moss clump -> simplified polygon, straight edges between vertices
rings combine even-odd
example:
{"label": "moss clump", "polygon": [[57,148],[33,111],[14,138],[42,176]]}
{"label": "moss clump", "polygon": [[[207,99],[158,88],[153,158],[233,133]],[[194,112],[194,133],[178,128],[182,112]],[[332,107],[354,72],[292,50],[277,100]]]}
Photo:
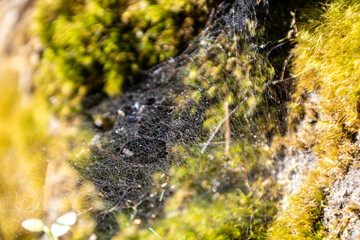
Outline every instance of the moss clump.
{"label": "moss clump", "polygon": [[297,58],[295,65],[295,70],[299,77],[297,84],[297,92],[294,96],[298,97],[303,93],[308,93],[315,91],[319,94],[319,98],[321,107],[321,113],[331,117],[333,122],[339,124],[343,124],[346,129],[355,129],[358,117],[357,103],[359,96],[360,85],[359,80],[359,63],[358,61],[360,53],[358,47],[360,44],[359,37],[360,33],[359,28],[359,4],[355,1],[334,1],[327,6],[327,10],[319,19],[304,26],[298,34],[298,38],[299,44],[295,51]]}
{"label": "moss clump", "polygon": [[[312,20],[299,25],[298,44],[294,51],[296,57],[294,61],[294,72],[298,77],[296,84],[296,91],[293,95],[293,101],[291,105],[292,113],[298,113],[290,116],[291,120],[297,116],[314,119],[311,127],[312,131],[298,134],[298,145],[304,148],[311,149],[317,154],[318,160],[316,167],[307,174],[301,187],[289,198],[288,206],[279,217],[271,233],[274,239],[280,239],[277,237],[282,235],[284,239],[301,239],[322,238],[324,232],[318,231],[321,229],[322,203],[325,199],[324,189],[329,186],[334,179],[342,178],[350,164],[353,164],[358,153],[358,148],[354,143],[356,132],[359,128],[359,97],[360,83],[359,78],[360,70],[358,66],[360,40],[360,4],[356,1],[350,1],[336,0],[324,5],[325,9],[323,15],[313,16]],[[305,142],[300,139],[304,137],[310,141]],[[314,99],[308,97],[310,93]]]}
{"label": "moss clump", "polygon": [[[201,48],[190,64],[189,69],[189,73],[184,80],[185,84],[196,90],[188,93],[192,101],[201,105],[207,102],[212,106],[206,110],[204,128],[210,130],[219,123],[224,116],[218,113],[223,111],[224,102],[228,102],[231,109],[237,108],[234,116],[245,125],[249,118],[253,116],[253,120],[257,119],[257,114],[260,110],[266,117],[272,113],[262,109],[267,86],[266,83],[271,81],[274,71],[272,67],[267,60],[260,55],[254,54],[255,49],[243,49],[237,50],[235,45],[239,43],[230,44],[233,39],[220,39],[225,36],[220,36],[214,43],[203,41],[208,44],[205,48]],[[234,124],[233,131],[242,133],[248,135],[253,131],[261,132],[256,129],[246,128],[240,128],[245,131],[242,131]],[[261,124],[257,125],[252,123],[253,127],[261,126]],[[199,65],[193,63],[200,63]]]}
{"label": "moss clump", "polygon": [[120,93],[122,89],[127,76],[134,76],[130,82],[132,84],[137,81],[136,76],[140,70],[145,69],[174,55],[199,31],[212,7],[216,5],[216,1],[211,0],[205,1],[174,1],[163,0],[154,2],[145,0],[133,1],[103,1],[95,0],[70,2],[58,0],[56,1],[38,1],[35,31],[44,43],[45,47],[39,73],[36,79],[36,88],[46,97],[64,114],[81,109],[80,103],[84,96],[96,92],[105,92],[111,95]]}
{"label": "moss clump", "polygon": [[[272,179],[267,167],[271,164],[266,153],[243,143],[232,146],[229,156],[225,158],[223,152],[223,147],[214,148],[209,155],[186,157],[186,165],[173,167],[170,171],[168,184],[176,190],[174,195],[167,199],[164,217],[156,220],[157,216],[153,216],[155,222],[143,223],[144,229],[133,226],[124,230],[116,239],[156,239],[157,237],[148,227],[150,226],[158,234],[164,238],[175,239],[227,239],[264,239],[267,227],[276,211],[277,188]],[[194,155],[200,150],[197,146],[192,149]]]}
{"label": "moss clump", "polygon": [[319,171],[313,170],[307,176],[303,178],[301,186],[292,194],[284,199],[282,203],[286,204],[286,208],[278,215],[273,226],[270,230],[268,237],[272,239],[323,239],[324,230],[320,219],[322,215],[322,209],[324,206],[325,197],[324,196],[323,187],[328,185],[326,181]]}

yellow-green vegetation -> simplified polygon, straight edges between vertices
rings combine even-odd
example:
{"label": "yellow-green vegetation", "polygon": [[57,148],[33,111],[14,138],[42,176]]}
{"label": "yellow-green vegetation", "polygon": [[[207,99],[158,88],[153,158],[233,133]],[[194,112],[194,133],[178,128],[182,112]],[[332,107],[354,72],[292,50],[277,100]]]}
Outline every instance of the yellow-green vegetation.
{"label": "yellow-green vegetation", "polygon": [[[184,144],[179,144],[173,149],[183,162],[178,166],[173,166],[169,172],[170,180],[167,184],[173,185],[176,190],[173,196],[166,199],[165,216],[150,225],[144,224],[144,229],[133,226],[124,230],[116,239],[156,239],[160,237],[168,239],[264,239],[269,225],[276,210],[276,202],[279,197],[278,187],[274,178],[271,173],[272,162],[266,142],[266,133],[274,130],[275,125],[268,122],[274,119],[276,107],[266,103],[266,93],[276,98],[266,85],[273,79],[274,69],[264,56],[255,51],[262,29],[257,29],[255,20],[248,19],[241,35],[227,29],[217,36],[205,36],[196,52],[189,55],[189,63],[180,70],[185,72],[183,81],[186,87],[186,94],[175,99],[176,105],[180,107],[179,111],[185,111],[189,114],[196,114],[199,106],[205,108],[204,116],[205,120],[201,128],[210,136],[220,124],[221,128],[211,141],[221,141],[226,133],[226,126],[221,126],[221,122],[225,118],[224,103],[228,102],[230,110],[233,114],[230,118],[230,128],[233,136],[230,151],[228,157],[224,149],[224,144],[210,147],[206,151],[202,151],[201,141],[205,142],[207,138],[202,137],[200,129],[195,146],[188,146]],[[161,190],[156,194],[160,195]]]}
{"label": "yellow-green vegetation", "polygon": [[253,147],[249,144],[233,144],[228,157],[224,156],[223,147],[214,148],[209,155],[198,156],[199,146],[192,149],[194,156],[186,158],[186,165],[173,167],[170,171],[170,180],[168,184],[175,186],[176,192],[172,197],[167,199],[164,218],[156,221],[151,226],[151,231],[146,224],[143,229],[133,226],[124,230],[116,239],[157,239],[155,232],[165,239],[264,239],[268,224],[276,211],[275,200],[278,196],[276,186],[268,170],[271,163],[267,152]]}
{"label": "yellow-green vegetation", "polygon": [[[174,163],[168,172],[162,173],[166,178],[155,175],[152,193],[159,197],[159,205],[165,203],[164,210],[147,222],[135,221],[129,216],[136,207],[121,212],[117,219],[109,213],[118,207],[99,199],[93,184],[77,174],[66,161],[70,157],[74,168],[87,167],[87,162],[75,161],[74,153],[81,159],[89,159],[90,146],[79,146],[79,142],[89,142],[89,133],[80,127],[81,121],[76,116],[51,126],[50,115],[56,111],[62,115],[81,110],[81,102],[85,96],[94,93],[118,94],[126,84],[133,85],[143,70],[180,52],[201,28],[206,20],[210,10],[218,1],[125,0],[53,1],[39,0],[38,4],[35,31],[41,38],[45,46],[40,68],[35,80],[35,96],[26,102],[18,92],[14,75],[4,73],[0,83],[3,93],[0,97],[0,164],[6,171],[0,172],[0,238],[5,240],[14,238],[31,239],[20,226],[22,220],[33,217],[55,218],[71,209],[79,212],[79,220],[68,239],[88,239],[93,232],[100,239],[109,239],[121,229],[116,239],[242,239],[321,239],[327,234],[320,221],[327,191],[333,180],[341,178],[359,153],[355,141],[356,132],[360,130],[360,2],[353,0],[332,0],[320,8],[307,9],[297,24],[297,47],[293,50],[294,60],[292,70],[297,77],[289,108],[289,131],[286,137],[280,136],[279,120],[287,113],[281,111],[281,91],[272,87],[271,81],[282,74],[271,63],[283,63],[283,54],[275,54],[268,59],[265,50],[259,45],[266,45],[265,32],[255,19],[247,18],[240,33],[224,27],[220,33],[205,33],[200,42],[192,42],[197,48],[183,56],[186,61],[178,69],[185,91],[172,102],[177,115],[192,114],[203,117],[204,121],[189,144],[181,139],[172,149]],[[301,186],[279,204],[280,195],[274,174],[273,152],[283,141],[300,149],[314,152],[319,160],[302,178]],[[225,152],[223,141],[228,132],[232,139],[225,139],[226,144],[231,144],[229,152]],[[224,102],[232,114],[225,124]],[[207,140],[220,143],[203,150]],[[54,105],[49,109],[45,103],[48,99]],[[42,217],[43,208],[48,215]],[[278,24],[284,28],[285,21]],[[280,210],[281,204],[285,204],[285,208]]]}
{"label": "yellow-green vegetation", "polygon": [[13,71],[3,71],[1,75],[0,87],[2,91],[0,98],[0,164],[3,170],[0,173],[0,179],[1,183],[0,192],[0,238],[5,240],[9,239],[13,239],[15,233],[22,234],[20,239],[31,239],[26,237],[25,232],[21,227],[21,221],[27,218],[40,215],[43,201],[43,189],[46,166],[46,160],[45,153],[43,149],[49,139],[46,133],[48,118],[44,106],[40,103],[32,100],[30,101],[23,99],[17,88],[16,75]]}
{"label": "yellow-green vegetation", "polygon": [[[79,185],[77,173],[69,165],[66,160],[71,154],[69,146],[75,147],[81,140],[87,139],[88,132],[80,129],[73,123],[61,123],[51,118],[51,114],[43,98],[30,97],[19,91],[15,71],[1,69],[1,77],[0,86],[3,92],[0,96],[0,164],[4,170],[0,172],[0,238],[5,240],[18,239],[33,239],[39,235],[28,231],[21,227],[21,222],[30,218],[39,218],[45,220],[47,224],[51,224],[58,216],[70,210],[83,211],[92,207],[93,211],[82,214],[89,218],[85,221],[81,218],[77,224],[72,236],[77,237],[91,234],[95,225],[90,217],[92,213],[102,206],[95,196],[95,190],[91,183],[84,181]],[[74,192],[75,184],[78,190]]]}
{"label": "yellow-green vegetation", "polygon": [[[189,71],[183,82],[192,89],[199,89],[197,90],[192,90],[187,94],[197,103],[201,103],[204,99],[214,105],[206,111],[206,120],[203,127],[211,131],[213,127],[217,125],[224,116],[220,113],[224,107],[224,103],[228,102],[231,109],[237,108],[234,114],[235,119],[245,124],[248,117],[256,116],[257,112],[262,110],[261,105],[264,100],[264,95],[266,88],[266,83],[270,81],[274,73],[273,68],[263,56],[256,54],[251,50],[249,45],[241,46],[241,53],[237,48],[237,41],[231,45],[233,39],[226,38],[223,34],[213,42],[207,42],[204,39],[204,48],[200,48],[199,53],[191,60]],[[246,127],[232,129],[236,132],[249,135],[253,129]],[[263,117],[269,117],[272,111],[262,111]],[[265,126],[265,124],[252,124],[253,127]],[[255,28],[250,30],[255,32]],[[193,63],[201,63],[198,65]]]}
{"label": "yellow-green vegetation", "polygon": [[[104,92],[111,95],[120,93],[125,82],[132,84],[137,82],[136,76],[140,70],[146,70],[151,66],[177,54],[199,31],[206,20],[210,10],[216,4],[216,0],[200,1],[187,1],[183,0],[175,1],[166,0],[156,1],[141,0],[135,1],[102,1],[98,0],[69,2],[64,0],[48,1],[38,1],[35,31],[43,41],[45,48],[39,72],[36,78],[36,86],[41,93],[51,101],[62,114],[67,114],[75,110],[80,110],[83,97],[92,93]],[[126,80],[129,75],[133,78]]]}
{"label": "yellow-green vegetation", "polygon": [[[323,14],[318,16],[313,16],[312,21],[299,25],[298,44],[294,51],[296,57],[294,61],[294,71],[298,78],[296,82],[296,91],[293,96],[294,102],[290,105],[293,113],[291,118],[300,113],[306,119],[313,119],[317,121],[310,132],[298,133],[298,146],[305,149],[311,149],[317,154],[318,160],[316,165],[303,179],[302,186],[288,198],[287,208],[278,217],[271,234],[273,239],[296,239],[320,239],[324,236],[319,226],[325,197],[324,189],[330,186],[332,180],[341,178],[349,166],[355,163],[358,152],[354,137],[359,128],[359,112],[360,70],[359,65],[360,51],[360,2],[354,1],[335,0],[324,5],[325,10]],[[310,105],[309,94],[314,98]],[[304,137],[307,141],[299,140]]]}
{"label": "yellow-green vegetation", "polygon": [[[278,127],[273,120],[279,109],[279,105],[271,103],[271,99],[276,101],[277,95],[269,85],[275,75],[275,70],[266,57],[264,53],[259,54],[259,47],[263,42],[264,28],[258,26],[257,20],[249,17],[245,23],[238,23],[242,26],[233,26],[233,28],[242,28],[241,33],[227,29],[217,36],[212,36],[210,32],[202,39],[196,52],[191,55],[187,65],[183,67],[184,77],[183,82],[187,88],[187,93],[178,97],[175,103],[181,107],[190,108],[190,115],[195,112],[197,105],[206,108],[204,115],[205,121],[203,127],[210,135],[225,116],[224,111],[224,103],[229,104],[229,108],[232,113],[231,130],[237,138],[245,136],[256,140],[257,137],[264,138],[266,133],[273,131]],[[217,136],[224,136],[222,133]]]}

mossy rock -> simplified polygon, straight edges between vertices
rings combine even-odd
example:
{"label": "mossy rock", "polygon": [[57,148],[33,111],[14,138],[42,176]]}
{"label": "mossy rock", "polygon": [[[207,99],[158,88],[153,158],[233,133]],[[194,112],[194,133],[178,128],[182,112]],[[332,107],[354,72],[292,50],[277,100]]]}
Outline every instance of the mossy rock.
{"label": "mossy rock", "polygon": [[[136,76],[140,70],[147,70],[150,66],[163,61],[180,52],[184,47],[200,30],[204,24],[211,9],[219,3],[215,0],[201,1],[174,1],[164,0],[155,2],[143,0],[135,1],[101,1],[97,0],[68,2],[60,0],[53,2],[39,1],[37,5],[37,12],[34,30],[44,43],[44,50],[40,68],[35,83],[37,89],[45,98],[49,98],[57,110],[66,115],[72,112],[81,110],[81,101],[83,97],[93,93],[103,92],[112,95],[120,93],[124,87],[135,84],[137,80]],[[130,74],[133,78],[127,78]]]}

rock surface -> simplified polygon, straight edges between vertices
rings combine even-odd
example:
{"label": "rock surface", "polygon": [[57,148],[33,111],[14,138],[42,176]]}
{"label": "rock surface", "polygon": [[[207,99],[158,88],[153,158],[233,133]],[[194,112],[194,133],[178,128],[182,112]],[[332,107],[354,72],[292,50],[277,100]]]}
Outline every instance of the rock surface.
{"label": "rock surface", "polygon": [[295,191],[302,183],[302,176],[310,169],[316,164],[317,158],[311,151],[307,151],[297,150],[292,147],[287,147],[283,156],[278,159],[278,169],[277,178],[280,184],[284,186],[286,192],[291,193]]}
{"label": "rock surface", "polygon": [[329,191],[330,193],[327,198],[327,206],[324,210],[324,214],[323,223],[329,234],[329,239],[333,239],[337,238],[344,239],[359,239],[360,235],[360,168],[354,167],[352,165],[343,179],[335,181]]}

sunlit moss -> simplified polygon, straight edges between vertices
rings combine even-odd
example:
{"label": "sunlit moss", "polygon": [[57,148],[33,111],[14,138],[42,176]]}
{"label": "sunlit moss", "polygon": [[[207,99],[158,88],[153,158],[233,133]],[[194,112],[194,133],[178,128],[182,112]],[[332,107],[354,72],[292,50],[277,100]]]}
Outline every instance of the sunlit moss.
{"label": "sunlit moss", "polygon": [[298,33],[299,39],[299,44],[295,52],[297,59],[295,65],[300,78],[298,82],[298,96],[300,92],[309,92],[316,90],[320,97],[322,110],[322,114],[330,115],[335,123],[344,124],[348,128],[354,128],[358,118],[357,104],[360,85],[359,80],[359,67],[358,59],[360,54],[358,47],[360,45],[359,36],[359,4],[355,1],[335,1],[329,5],[327,10],[318,21],[322,23],[315,22]]}
{"label": "sunlit moss", "polygon": [[[1,164],[8,170],[0,175],[3,184],[0,195],[5,200],[0,202],[1,217],[0,224],[5,239],[13,232],[21,233],[19,226],[22,218],[34,217],[41,212],[35,209],[30,215],[22,214],[31,212],[26,207],[41,203],[47,155],[59,155],[58,162],[65,160],[59,151],[67,151],[67,143],[49,143],[48,128],[49,114],[41,102],[48,98],[63,115],[81,109],[79,104],[85,95],[97,91],[104,91],[109,94],[119,93],[127,75],[136,75],[140,69],[144,69],[173,55],[197,32],[196,26],[206,19],[200,19],[198,23],[195,17],[207,15],[211,1],[163,1],[153,3],[149,1],[131,1],[120,4],[115,1],[76,1],[71,3],[60,1],[39,3],[38,30],[46,46],[40,72],[36,81],[36,96],[42,100],[22,105],[15,86],[4,81],[5,94],[0,97],[0,148]],[[176,154],[185,158],[170,170],[168,184],[174,185],[175,193],[167,198],[164,217],[154,216],[154,222],[143,223],[142,228],[133,225],[125,213],[118,218],[123,231],[116,239],[157,239],[156,233],[167,239],[238,239],[242,238],[263,239],[273,215],[277,210],[278,187],[269,170],[272,166],[266,134],[276,128],[275,116],[280,107],[269,103],[268,95],[277,100],[269,85],[276,72],[266,57],[245,44],[240,51],[235,51],[235,44],[230,44],[233,39],[221,35],[216,39],[203,41],[195,58],[181,70],[187,73],[183,83],[188,87],[189,99],[181,96],[175,102],[185,106],[188,100],[194,102],[188,114],[197,113],[197,104],[205,105],[203,129],[209,134],[224,118],[224,102],[229,103],[231,110],[236,109],[230,126],[234,136],[229,156],[225,156],[222,145],[213,147],[204,154],[200,155],[202,135],[193,147],[175,146]],[[298,45],[294,52],[295,57],[294,72],[298,78],[293,100],[289,105],[292,111],[291,119],[308,117],[317,121],[312,131],[297,135],[297,147],[314,150],[319,158],[317,166],[304,176],[302,186],[287,199],[288,207],[280,213],[269,235],[272,239],[321,239],[324,232],[320,223],[325,196],[324,188],[330,186],[332,179],[342,176],[358,151],[353,139],[359,128],[358,96],[360,88],[359,79],[360,7],[356,1],[344,1],[336,0],[327,5],[325,13],[321,16],[307,17],[308,24],[299,24]],[[67,197],[64,193],[64,211],[70,208],[86,210],[73,230],[73,239],[88,238],[97,226],[93,216],[103,209],[103,204],[95,195],[93,185],[82,178],[83,184]],[[76,175],[65,162],[60,168],[68,173],[70,188],[79,183]],[[312,106],[304,96],[314,91],[318,97],[318,106]],[[248,37],[256,35],[254,23],[249,21]],[[71,155],[73,166],[85,164]],[[180,15],[188,16],[179,25],[177,21]],[[162,180],[154,175],[154,182]],[[223,136],[225,131],[221,129],[218,134]],[[21,190],[13,194],[15,188]],[[14,211],[15,207],[24,211]],[[74,136],[79,137],[76,130]]]}
{"label": "sunlit moss", "polygon": [[[97,0],[68,2],[60,0],[50,1],[38,1],[37,8],[36,23],[34,27],[35,31],[44,43],[45,47],[39,73],[36,78],[36,88],[63,114],[81,110],[80,103],[84,96],[96,92],[105,92],[111,95],[121,93],[124,84],[134,84],[139,70],[147,70],[150,66],[163,61],[176,54],[184,47],[186,42],[190,41],[203,25],[211,8],[216,4],[216,0],[200,1],[170,1],[164,0],[155,2],[143,0],[135,1],[101,1]],[[128,76],[134,76],[131,80]]]}
{"label": "sunlit moss", "polygon": [[[313,15],[311,20],[299,25],[298,44],[294,51],[296,57],[294,63],[294,72],[298,78],[296,82],[296,91],[293,96],[294,102],[291,106],[292,112],[290,119],[298,117],[311,119],[315,121],[312,132],[308,132],[309,136],[299,133],[298,141],[303,148],[312,149],[317,155],[318,161],[315,167],[305,176],[301,187],[289,197],[287,204],[288,206],[278,218],[271,232],[273,239],[279,239],[279,236],[284,236],[283,239],[321,239],[324,233],[321,228],[322,209],[325,205],[325,188],[330,186],[333,180],[341,178],[350,164],[354,161],[358,153],[358,149],[354,142],[354,137],[359,128],[359,93],[360,87],[358,61],[359,57],[360,37],[359,25],[360,19],[360,4],[356,1],[350,1],[336,0],[324,5],[326,11],[321,15]],[[306,143],[300,138],[304,137],[312,140]],[[314,98],[311,103],[309,93]]]}

